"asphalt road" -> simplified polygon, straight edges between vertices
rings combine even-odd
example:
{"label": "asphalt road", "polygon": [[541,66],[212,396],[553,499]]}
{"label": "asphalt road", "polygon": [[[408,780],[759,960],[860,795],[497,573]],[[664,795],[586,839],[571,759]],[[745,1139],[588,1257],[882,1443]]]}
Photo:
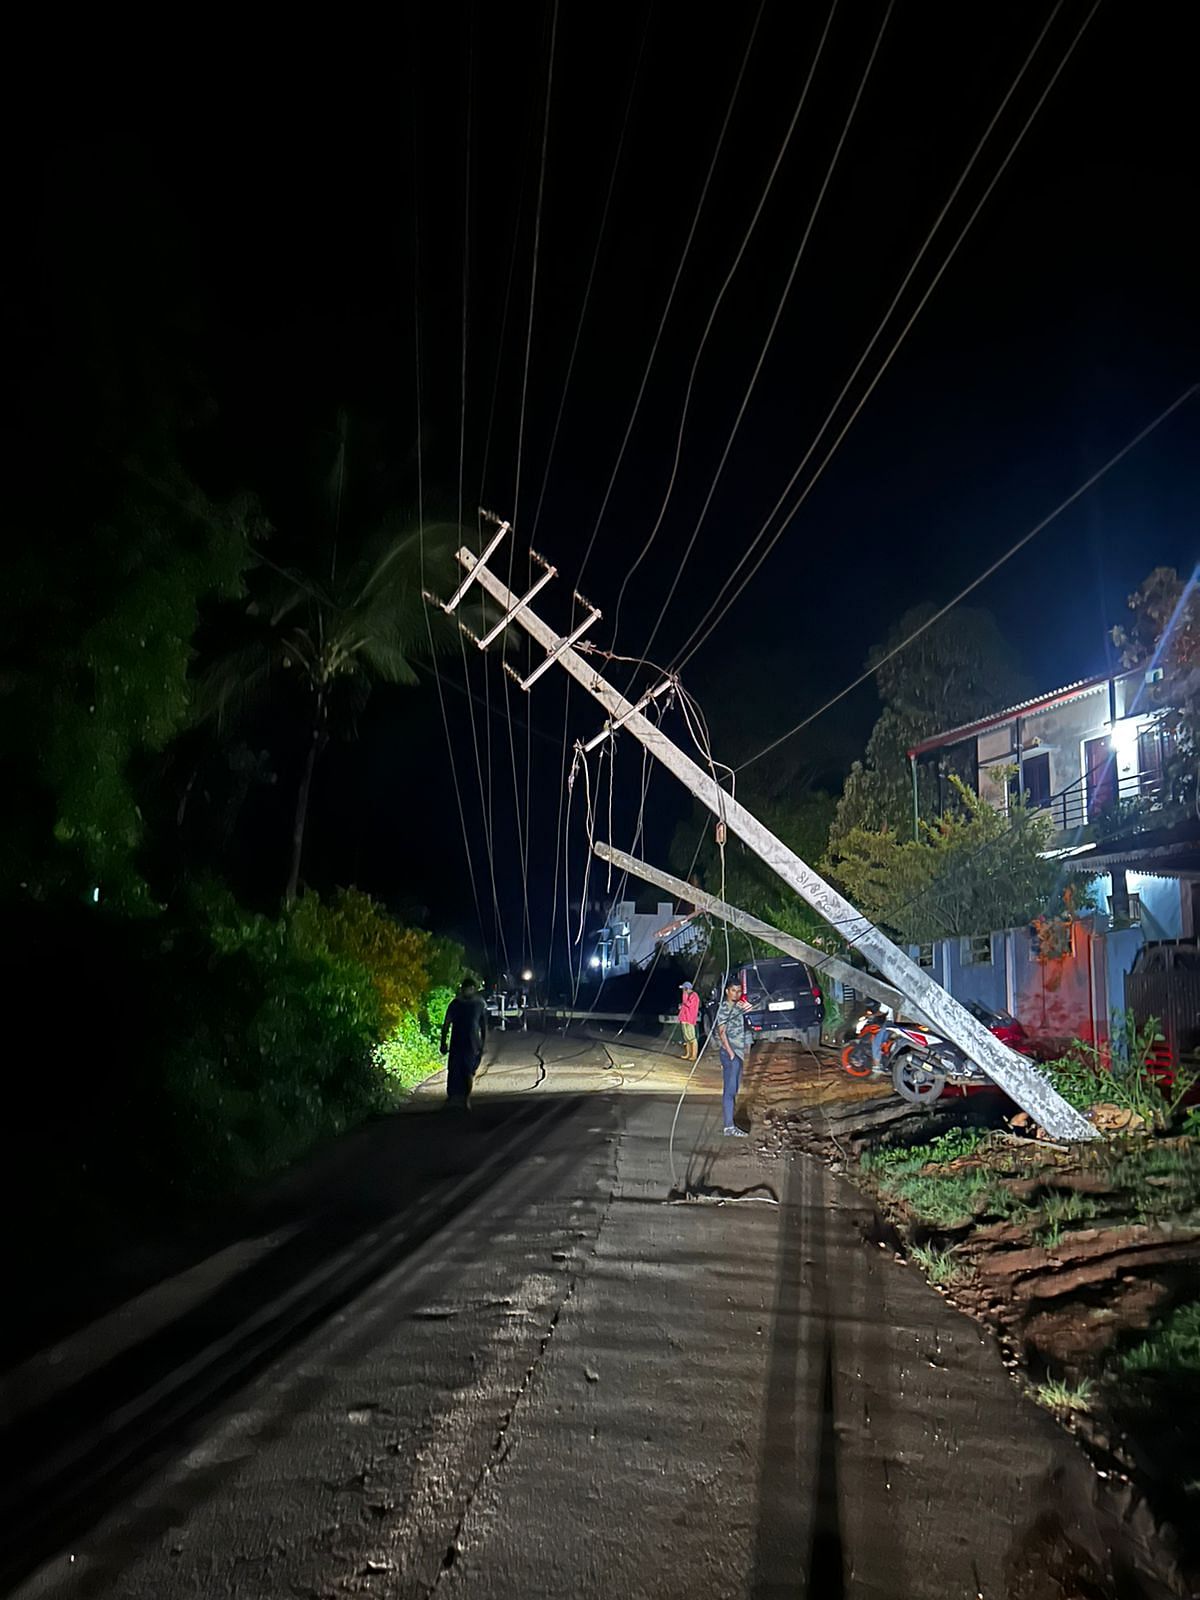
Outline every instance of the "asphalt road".
{"label": "asphalt road", "polygon": [[209,1262],[70,1340],[17,1375],[8,1430],[23,1480],[5,1505],[4,1564],[12,1592],[24,1596],[444,1596],[483,1597],[1007,1596],[1138,1593],[1091,1470],[1071,1440],[1015,1390],[990,1339],[895,1259],[862,1197],[807,1158],[765,1160],[754,1142],[722,1138],[715,1070],[702,1061],[675,1128],[676,1179],[705,1199],[674,1200],[667,1143],[686,1067],[632,1042],[540,1041],[516,1034],[500,1041],[469,1118],[440,1111],[436,1080],[403,1113],[360,1131],[297,1175],[272,1199],[261,1231],[220,1268]]}

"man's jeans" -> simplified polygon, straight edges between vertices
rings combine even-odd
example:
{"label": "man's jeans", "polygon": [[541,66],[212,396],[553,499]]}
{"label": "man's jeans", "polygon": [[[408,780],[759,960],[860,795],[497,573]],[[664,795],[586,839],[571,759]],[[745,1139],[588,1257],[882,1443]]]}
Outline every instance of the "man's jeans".
{"label": "man's jeans", "polygon": [[724,1127],[734,1126],[734,1113],[743,1064],[742,1059],[725,1051],[723,1046],[720,1050],[720,1057],[723,1070],[723,1105]]}

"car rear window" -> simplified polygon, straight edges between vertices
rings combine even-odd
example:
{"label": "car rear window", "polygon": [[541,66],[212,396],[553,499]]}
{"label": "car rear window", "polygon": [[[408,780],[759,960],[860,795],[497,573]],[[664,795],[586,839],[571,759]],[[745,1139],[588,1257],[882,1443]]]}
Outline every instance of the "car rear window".
{"label": "car rear window", "polygon": [[748,993],[763,992],[770,994],[790,994],[798,989],[811,991],[813,984],[811,974],[805,964],[797,960],[778,963],[774,962],[752,965],[743,969],[743,980]]}

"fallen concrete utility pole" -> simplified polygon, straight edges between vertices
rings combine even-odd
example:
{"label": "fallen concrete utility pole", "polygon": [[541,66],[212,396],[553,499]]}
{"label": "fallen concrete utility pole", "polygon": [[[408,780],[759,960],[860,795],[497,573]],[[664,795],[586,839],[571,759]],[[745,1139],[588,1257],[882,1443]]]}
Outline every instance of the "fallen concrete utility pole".
{"label": "fallen concrete utility pole", "polygon": [[593,848],[596,855],[620,869],[669,892],[675,897],[808,964],[817,967],[858,992],[869,995],[898,1013],[902,1008],[911,1013],[916,1009],[899,991],[879,978],[817,948],[725,902],[701,889],[602,842],[595,842]]}
{"label": "fallen concrete utility pole", "polygon": [[577,594],[576,599],[590,613],[570,637],[561,637],[513,592],[464,546],[457,554],[461,567],[503,607],[506,617],[517,623],[548,652],[545,659],[521,684],[526,688],[555,661],[606,709],[608,729],[625,728],[838,932],[930,1019],[933,1026],[973,1060],[1054,1138],[1069,1140],[1093,1139],[1098,1131],[1056,1091],[1044,1072],[1001,1042],[829,884],[778,839],[597,672],[572,644],[600,616],[597,609]]}

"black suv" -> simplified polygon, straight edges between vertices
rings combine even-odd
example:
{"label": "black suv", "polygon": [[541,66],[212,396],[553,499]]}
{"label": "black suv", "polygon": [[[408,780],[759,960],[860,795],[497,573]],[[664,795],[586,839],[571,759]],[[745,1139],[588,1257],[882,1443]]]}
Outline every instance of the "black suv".
{"label": "black suv", "polygon": [[755,1036],[792,1039],[811,1045],[820,1041],[824,1010],[822,994],[812,970],[798,959],[784,956],[753,961],[741,967],[737,975],[751,1007],[746,1020]]}

